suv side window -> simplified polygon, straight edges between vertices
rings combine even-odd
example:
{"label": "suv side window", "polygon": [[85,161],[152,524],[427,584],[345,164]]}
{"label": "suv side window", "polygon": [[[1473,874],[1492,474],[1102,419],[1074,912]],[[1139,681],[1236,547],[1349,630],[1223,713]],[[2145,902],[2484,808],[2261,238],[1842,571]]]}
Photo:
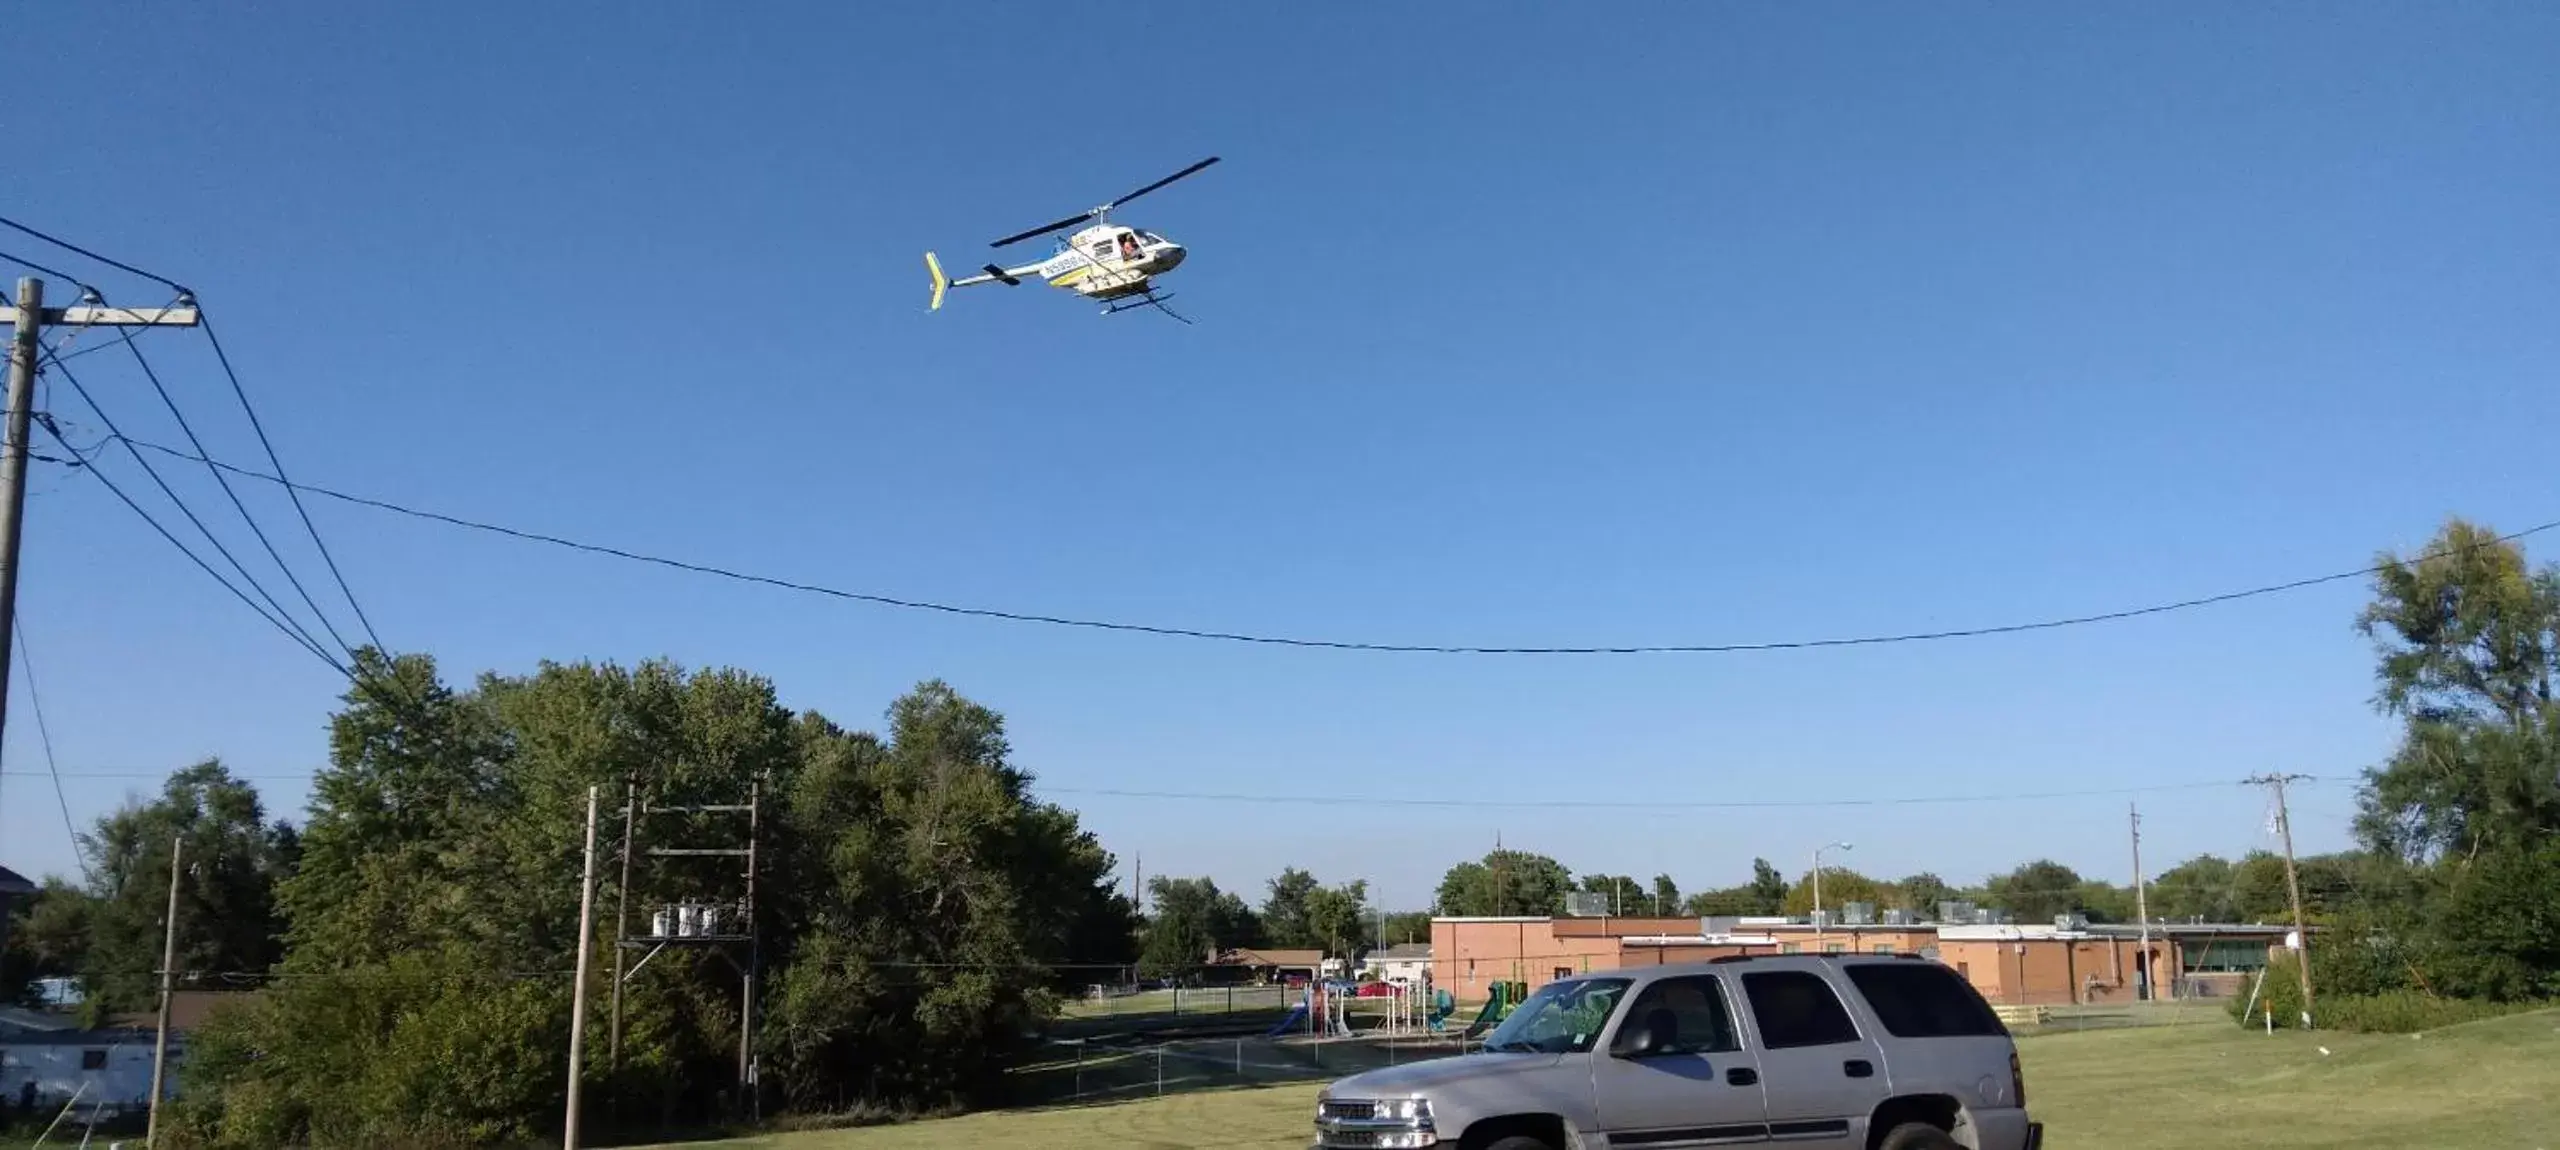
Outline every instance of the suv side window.
{"label": "suv side window", "polygon": [[1845,970],[1850,981],[1873,1010],[1884,1028],[1895,1037],[1916,1038],[2004,1035],[2005,1027],[1969,984],[1948,968],[1933,962],[1900,962],[1851,965]]}
{"label": "suv side window", "polygon": [[1827,981],[1817,975],[1800,971],[1763,971],[1743,975],[1744,990],[1765,1045],[1772,1050],[1856,1042],[1860,1037],[1852,1020]]}
{"label": "suv side window", "polygon": [[1656,1012],[1669,1015],[1676,1038],[1671,1045],[1655,1049],[1656,1055],[1724,1053],[1741,1050],[1740,1040],[1720,978],[1710,975],[1664,978],[1647,986],[1621,1021],[1621,1029],[1648,1026]]}

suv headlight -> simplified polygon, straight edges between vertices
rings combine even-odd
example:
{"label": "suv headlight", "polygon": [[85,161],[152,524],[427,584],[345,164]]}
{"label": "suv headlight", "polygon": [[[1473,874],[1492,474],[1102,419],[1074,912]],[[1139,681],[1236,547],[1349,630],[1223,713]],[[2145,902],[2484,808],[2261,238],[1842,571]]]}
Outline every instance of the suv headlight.
{"label": "suv headlight", "polygon": [[1407,1098],[1380,1102],[1379,1113],[1380,1117],[1428,1126],[1432,1118],[1429,1100],[1420,1098]]}

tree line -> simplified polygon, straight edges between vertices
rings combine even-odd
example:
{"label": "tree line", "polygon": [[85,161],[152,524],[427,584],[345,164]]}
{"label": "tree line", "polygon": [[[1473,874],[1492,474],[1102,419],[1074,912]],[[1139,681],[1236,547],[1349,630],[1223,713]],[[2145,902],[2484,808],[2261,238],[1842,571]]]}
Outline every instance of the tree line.
{"label": "tree line", "polygon": [[[1071,811],[1039,799],[995,712],[933,681],[891,703],[876,734],[781,706],[769,681],[738,671],[578,663],[448,685],[428,658],[367,653],[329,726],[330,755],[299,826],[271,817],[254,788],[214,760],[184,769],[80,835],[81,875],[51,878],[18,908],[0,963],[0,987],[31,1003],[38,979],[76,979],[90,1023],[153,1007],[173,842],[179,842],[177,977],[182,988],[257,990],[189,1036],[172,1143],[209,1147],[529,1142],[554,1128],[563,1101],[586,791],[605,791],[611,842],[626,785],[654,808],[725,806],[759,793],[760,997],[750,1043],[757,1101],[799,1112],[924,1109],[987,1102],[1066,999],[1094,983],[1196,974],[1222,949],[1268,945],[1348,956],[1380,943],[1427,940],[1430,915],[1560,914],[1568,891],[1601,893],[1622,913],[1797,914],[1811,908],[1811,882],[1759,859],[1736,885],[1684,893],[1670,876],[1576,875],[1552,857],[1506,849],[1449,868],[1428,910],[1385,913],[1362,882],[1287,868],[1251,903],[1206,878],[1153,879],[1144,916],[1112,877],[1116,862]],[[2397,747],[2360,788],[2355,850],[2300,860],[2322,996],[2400,994],[2508,1001],[2560,995],[2560,573],[2486,527],[2454,521],[2420,554],[2384,557],[2357,625],[2377,648],[2375,706],[2403,724]],[[730,957],[691,947],[658,955],[628,981],[620,1049],[609,1055],[605,976],[590,991],[590,1128],[664,1129],[738,1114],[736,1058],[747,1021]],[[1824,900],[1920,909],[1963,898],[2031,922],[2071,910],[2118,923],[2133,915],[2131,891],[2042,859],[1961,888],[1927,873],[1886,880],[1826,867]],[[2262,921],[2284,917],[2282,861],[2258,852],[2236,860],[2203,855],[2162,871],[2147,888],[2153,918]],[[709,901],[736,891],[735,859],[653,856],[629,878],[603,871],[598,907]],[[732,812],[673,812],[650,832],[669,844],[735,836]]]}
{"label": "tree line", "polygon": [[[1115,862],[1071,812],[1036,798],[1031,775],[1011,764],[1001,716],[934,681],[895,701],[876,735],[778,705],[770,682],[741,672],[563,663],[454,689],[426,657],[367,654],[330,727],[331,753],[300,828],[269,821],[254,790],[216,761],[177,772],[157,796],[108,814],[81,840],[84,876],[52,880],[18,912],[4,971],[22,999],[35,978],[77,978],[92,1021],[154,1006],[172,840],[183,840],[176,972],[182,989],[255,989],[190,1034],[168,1136],[180,1144],[229,1147],[522,1143],[556,1131],[564,1097],[588,787],[606,794],[605,849],[616,847],[626,784],[654,808],[735,806],[758,792],[757,920],[762,971],[751,1045],[761,1101],[789,1110],[922,1109],[984,1101],[1094,964],[1117,970],[1136,958],[1135,910],[1110,877]],[[597,959],[586,1033],[589,1128],[659,1129],[722,1120],[745,1108],[735,1086],[743,1017],[738,954],[673,947],[630,976],[618,1059],[608,1054],[609,960]],[[657,905],[735,899],[742,891],[739,858],[643,855],[625,891],[617,867],[602,867],[597,906],[628,900],[642,923]],[[652,815],[644,845],[734,845],[744,824],[735,811]],[[599,955],[611,955],[610,918],[599,924]]]}

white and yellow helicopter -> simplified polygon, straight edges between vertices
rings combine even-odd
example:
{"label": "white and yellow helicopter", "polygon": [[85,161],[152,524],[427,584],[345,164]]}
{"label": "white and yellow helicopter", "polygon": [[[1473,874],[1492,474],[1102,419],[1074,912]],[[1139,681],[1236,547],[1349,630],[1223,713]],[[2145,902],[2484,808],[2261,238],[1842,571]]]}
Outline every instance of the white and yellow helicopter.
{"label": "white and yellow helicopter", "polygon": [[1089,222],[1057,245],[1056,251],[1046,259],[1012,268],[988,263],[981,273],[953,281],[946,276],[934,252],[924,254],[932,285],[931,310],[939,310],[947,289],[996,282],[1018,287],[1025,278],[1036,274],[1051,286],[1068,289],[1103,304],[1105,314],[1152,306],[1183,322],[1191,322],[1164,306],[1171,293],[1157,294],[1153,279],[1179,266],[1187,256],[1185,248],[1156,233],[1111,223],[1106,218],[1113,209],[1219,162],[1214,155],[1087,212],[992,242],[991,247],[999,248]]}

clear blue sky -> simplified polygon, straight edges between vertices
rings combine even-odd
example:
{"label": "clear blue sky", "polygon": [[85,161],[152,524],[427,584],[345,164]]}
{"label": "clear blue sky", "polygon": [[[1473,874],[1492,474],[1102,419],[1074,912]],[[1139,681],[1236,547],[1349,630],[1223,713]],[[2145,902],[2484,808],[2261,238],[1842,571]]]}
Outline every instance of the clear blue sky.
{"label": "clear blue sky", "polygon": [[[1103,5],[398,7],[289,4],[64,9],[12,27],[8,55],[23,92],[0,207],[197,286],[298,478],[438,508],[786,576],[968,604],[1312,636],[1457,643],[1716,642],[1975,625],[2133,605],[2350,567],[2461,512],[2510,529],[2560,515],[2548,468],[2560,362],[2560,12],[2528,4],[1801,10],[1774,5],[1339,10]],[[2040,854],[2123,880],[2123,798],[1894,810],[1622,813],[1380,807],[1369,798],[1781,800],[2094,788],[2360,770],[2386,750],[2352,584],[2131,623],[1979,641],[1762,655],[1545,659],[1354,655],[1026,628],[813,600],[315,505],[384,636],[462,676],[578,657],[739,665],[774,677],[788,702],[866,724],[907,684],[940,675],[1009,715],[1021,762],[1056,787],[1319,793],[1330,805],[1252,806],[1068,796],[1124,859],[1249,887],[1290,862],[1418,906],[1449,863],[1503,841],[1599,869],[1719,885],[1844,837],[1861,869],[1972,879]],[[337,685],[83,480],[39,469],[21,606],[66,772],[161,772],[210,753],[261,776],[316,766]],[[1171,281],[1198,327],[1093,310],[1047,289],[974,289],[929,316],[920,250],[969,261],[987,239],[1076,210],[1212,152],[1226,163],[1125,213],[1195,248]],[[2145,796],[2149,860],[2265,845],[2262,798],[2236,787]],[[9,727],[0,860],[34,873],[72,861],[22,700]],[[199,338],[163,334],[148,346],[222,455],[255,455]],[[173,437],[129,363],[100,354],[77,365],[137,433]],[[2350,787],[2302,792],[2304,849],[2342,846]],[[67,796],[83,822],[150,780],[90,778]],[[159,303],[144,284],[102,272],[120,302]],[[269,781],[275,807],[298,813],[303,787]]]}

